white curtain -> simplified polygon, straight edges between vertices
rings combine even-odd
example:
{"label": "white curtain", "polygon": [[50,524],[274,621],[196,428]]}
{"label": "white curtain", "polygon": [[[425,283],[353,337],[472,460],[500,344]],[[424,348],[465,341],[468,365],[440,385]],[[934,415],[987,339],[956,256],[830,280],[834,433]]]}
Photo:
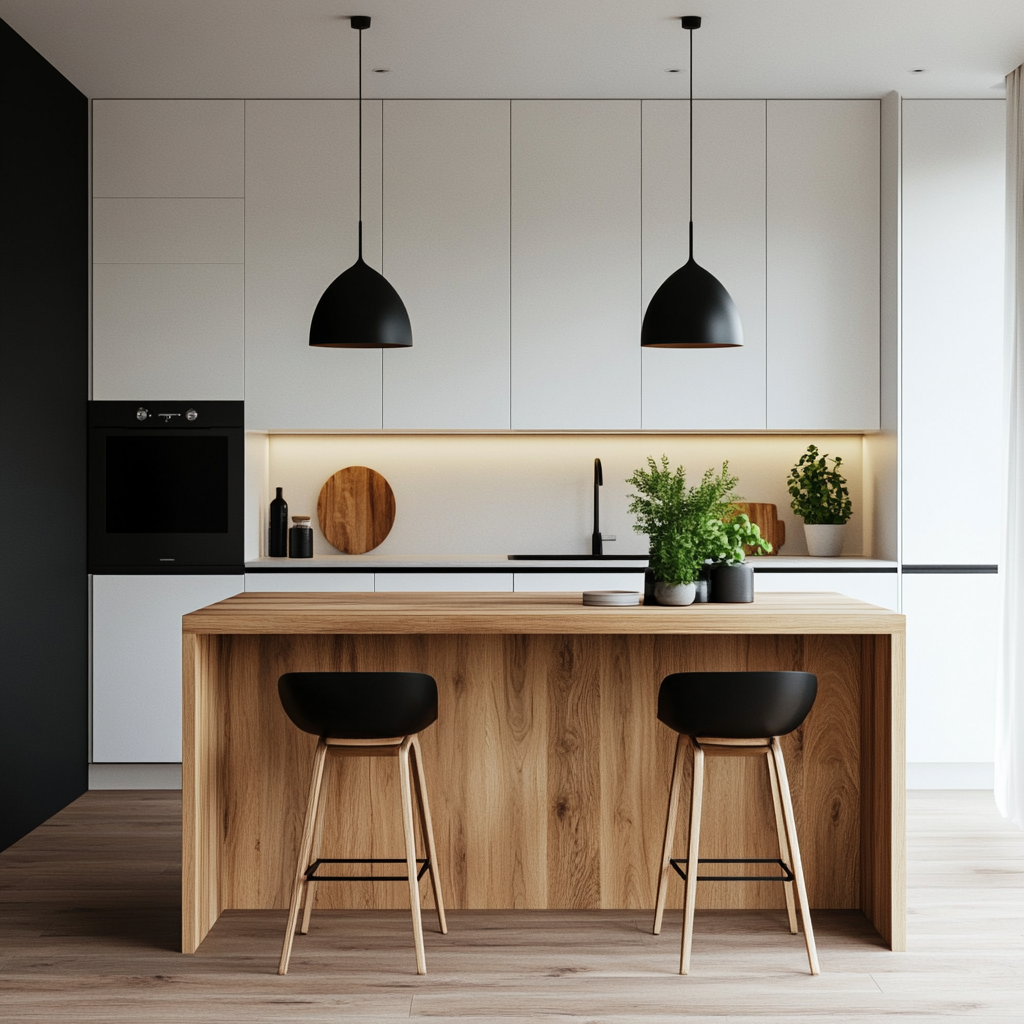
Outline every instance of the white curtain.
{"label": "white curtain", "polygon": [[999,810],[1019,827],[1024,828],[1024,64],[1006,77],[1007,111],[1007,338],[1006,361],[1007,458],[1006,543],[1004,562],[1004,631],[1002,667],[997,704],[995,795]]}

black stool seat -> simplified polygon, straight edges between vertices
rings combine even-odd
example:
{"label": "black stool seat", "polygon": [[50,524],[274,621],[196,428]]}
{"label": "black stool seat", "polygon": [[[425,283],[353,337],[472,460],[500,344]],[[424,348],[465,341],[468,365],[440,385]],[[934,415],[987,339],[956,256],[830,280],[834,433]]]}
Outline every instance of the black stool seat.
{"label": "black stool seat", "polygon": [[686,672],[669,675],[662,681],[658,703],[658,719],[676,732],[686,736],[737,739],[752,739],[786,735],[799,727],[811,709],[817,694],[817,677],[811,673],[796,671],[754,671],[750,672]]}
{"label": "black stool seat", "polygon": [[284,710],[299,729],[318,736],[336,739],[377,739],[413,735],[425,729],[438,719],[438,693],[435,680],[428,674],[407,672],[294,672],[282,675],[279,680],[279,694]]}

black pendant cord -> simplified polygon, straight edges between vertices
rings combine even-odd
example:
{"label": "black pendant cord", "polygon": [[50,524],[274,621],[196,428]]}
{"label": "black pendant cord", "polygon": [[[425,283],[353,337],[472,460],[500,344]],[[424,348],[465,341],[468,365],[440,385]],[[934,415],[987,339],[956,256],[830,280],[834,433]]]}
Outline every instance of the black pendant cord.
{"label": "black pendant cord", "polygon": [[363,135],[362,77],[363,73],[362,42],[363,29],[361,27],[358,32],[359,44],[359,72],[358,95],[358,132],[359,136],[358,155],[359,166],[358,171],[358,199],[359,211],[358,234],[358,258],[362,261],[363,251],[363,224],[362,220],[363,204],[363,157],[362,153]]}
{"label": "black pendant cord", "polygon": [[689,28],[689,94],[689,260],[693,261],[693,98],[693,29]]}

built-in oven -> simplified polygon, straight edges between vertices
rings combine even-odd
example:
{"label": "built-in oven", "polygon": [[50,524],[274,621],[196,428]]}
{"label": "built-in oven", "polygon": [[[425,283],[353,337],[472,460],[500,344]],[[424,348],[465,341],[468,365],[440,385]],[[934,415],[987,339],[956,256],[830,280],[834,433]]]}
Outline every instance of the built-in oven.
{"label": "built-in oven", "polygon": [[88,560],[91,573],[199,573],[240,572],[243,566],[244,438],[243,402],[156,402],[92,401],[89,406]]}

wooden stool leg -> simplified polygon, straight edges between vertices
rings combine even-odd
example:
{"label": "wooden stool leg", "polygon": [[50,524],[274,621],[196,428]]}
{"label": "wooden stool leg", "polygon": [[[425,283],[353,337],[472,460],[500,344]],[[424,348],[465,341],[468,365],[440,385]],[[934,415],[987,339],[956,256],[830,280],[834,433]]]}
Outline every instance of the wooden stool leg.
{"label": "wooden stool leg", "polygon": [[288,919],[278,973],[283,976],[287,973],[291,952],[305,881],[305,872],[310,862],[309,858],[313,840],[325,761],[328,747],[322,737],[318,742],[314,755],[307,805],[289,911]]}
{"label": "wooden stool leg", "polygon": [[[769,749],[766,757],[768,768],[776,823],[780,854],[780,858],[792,868],[790,857],[783,814],[777,774],[772,753]],[[798,929],[793,886],[793,882],[784,882],[784,886],[789,926],[791,934],[797,934]]]}
{"label": "wooden stool leg", "polygon": [[412,751],[414,755],[413,766],[417,780],[421,823],[429,861],[429,873],[441,934],[448,934],[440,883],[437,873],[437,863],[435,843],[424,772],[423,759],[418,737],[414,735],[412,739]]}
{"label": "wooden stool leg", "polygon": [[[320,857],[322,850],[322,844],[326,806],[326,801],[321,798],[318,801],[314,838],[309,859],[310,864]],[[299,927],[299,934],[304,935],[308,933],[312,911],[315,901],[318,884],[316,881],[308,881],[305,886],[304,906],[301,923]]]}
{"label": "wooden stool leg", "polygon": [[680,974],[689,974],[699,863],[699,839],[701,815],[705,752],[694,741],[691,803],[688,844],[687,879],[685,885],[685,900],[680,969]]}
{"label": "wooden stool leg", "polygon": [[809,911],[809,907],[796,830],[795,818],[787,774],[780,740],[777,736],[772,738],[772,752],[776,768],[787,836],[792,859],[792,868],[795,878],[796,892],[803,924],[807,952],[811,975],[819,975],[820,971]]}
{"label": "wooden stool leg", "polygon": [[417,871],[414,822],[412,804],[412,792],[409,750],[411,746],[411,738],[406,737],[398,754],[401,785],[403,820],[410,894],[412,921],[418,975],[426,975],[426,968],[421,916],[419,886],[417,878]]}
{"label": "wooden stool leg", "polygon": [[677,742],[669,798],[660,872],[658,881],[656,906],[653,929],[653,934],[660,934],[667,894],[672,846],[676,828],[678,806],[683,770],[683,761],[685,748],[688,738],[680,734]]}

